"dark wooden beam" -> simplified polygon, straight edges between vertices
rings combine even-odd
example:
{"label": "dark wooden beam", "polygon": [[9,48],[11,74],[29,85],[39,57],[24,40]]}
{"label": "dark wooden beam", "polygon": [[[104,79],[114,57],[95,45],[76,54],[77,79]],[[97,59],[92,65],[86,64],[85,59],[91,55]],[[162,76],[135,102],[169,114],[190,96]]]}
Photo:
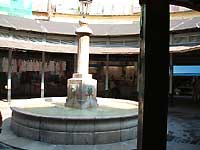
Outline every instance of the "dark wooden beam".
{"label": "dark wooden beam", "polygon": [[169,0],[147,0],[140,3],[142,7],[141,24],[141,31],[140,36],[141,40],[140,49],[140,67],[139,76],[140,80],[139,93],[139,109],[138,132],[138,140],[137,146],[138,150],[166,150],[167,132],[167,125],[168,103],[169,75]]}
{"label": "dark wooden beam", "polygon": [[200,1],[198,0],[170,0],[170,4],[175,5],[186,7],[197,11],[200,11]]}

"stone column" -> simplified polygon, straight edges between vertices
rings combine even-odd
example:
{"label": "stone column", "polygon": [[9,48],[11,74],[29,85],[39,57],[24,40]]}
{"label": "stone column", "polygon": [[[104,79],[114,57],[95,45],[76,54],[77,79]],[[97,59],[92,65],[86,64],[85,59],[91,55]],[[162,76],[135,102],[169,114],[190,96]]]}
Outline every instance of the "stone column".
{"label": "stone column", "polygon": [[78,42],[79,40],[78,47],[78,53],[77,68],[77,73],[82,74],[88,74],[89,64],[89,35],[81,33],[77,33],[78,37]]}
{"label": "stone column", "polygon": [[83,19],[79,21],[80,26],[76,31],[77,36],[78,40],[78,50],[77,71],[78,72],[73,74],[73,78],[72,78],[68,80],[67,91],[68,97],[64,106],[77,108],[81,109],[88,108],[97,107],[96,93],[97,81],[93,79],[91,74],[88,74],[89,66],[89,44],[90,34],[92,34],[92,31],[88,26],[87,20],[84,17]]}

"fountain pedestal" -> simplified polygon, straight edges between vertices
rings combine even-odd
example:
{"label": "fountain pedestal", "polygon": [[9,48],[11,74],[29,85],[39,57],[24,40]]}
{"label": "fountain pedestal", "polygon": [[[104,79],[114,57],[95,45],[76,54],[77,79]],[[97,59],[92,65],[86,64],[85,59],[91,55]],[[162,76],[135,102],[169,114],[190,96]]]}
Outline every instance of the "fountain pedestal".
{"label": "fountain pedestal", "polygon": [[97,107],[96,92],[97,81],[93,79],[92,80],[92,75],[90,74],[85,75],[76,73],[72,75],[74,77],[68,80],[68,85],[67,89],[68,95],[67,102],[66,100],[65,106],[70,107],[78,108],[82,109],[87,108]]}
{"label": "fountain pedestal", "polygon": [[89,64],[89,38],[91,33],[92,35],[92,31],[88,26],[87,20],[84,18],[79,21],[80,26],[76,31],[77,36],[78,40],[78,54],[77,69],[77,73],[73,73],[73,78],[69,79],[68,78],[68,83],[67,87],[68,97],[66,101],[65,106],[69,107],[80,108],[80,109],[97,107],[96,93],[97,87],[97,81],[93,79],[91,74],[88,74]]}

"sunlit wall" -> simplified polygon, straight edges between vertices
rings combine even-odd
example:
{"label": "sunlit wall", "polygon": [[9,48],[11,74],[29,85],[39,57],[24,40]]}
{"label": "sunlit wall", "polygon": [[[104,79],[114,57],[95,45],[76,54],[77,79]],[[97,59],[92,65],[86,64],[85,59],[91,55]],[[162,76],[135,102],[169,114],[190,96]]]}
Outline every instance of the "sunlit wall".
{"label": "sunlit wall", "polygon": [[0,14],[2,14],[14,16],[26,17],[28,18],[32,16],[32,0],[0,0]]}
{"label": "sunlit wall", "polygon": [[[139,0],[122,0],[124,1],[118,0],[93,0],[91,7],[90,14],[95,15],[130,15],[134,13],[140,12],[140,9]],[[51,2],[52,6],[57,13],[77,14],[80,6],[79,0],[44,0],[40,1],[36,0],[31,2],[33,2],[33,10],[35,11],[39,11],[43,12],[47,11],[47,8],[48,2]],[[190,10],[183,7],[175,6],[170,6],[170,7],[171,12],[180,11],[185,11]]]}

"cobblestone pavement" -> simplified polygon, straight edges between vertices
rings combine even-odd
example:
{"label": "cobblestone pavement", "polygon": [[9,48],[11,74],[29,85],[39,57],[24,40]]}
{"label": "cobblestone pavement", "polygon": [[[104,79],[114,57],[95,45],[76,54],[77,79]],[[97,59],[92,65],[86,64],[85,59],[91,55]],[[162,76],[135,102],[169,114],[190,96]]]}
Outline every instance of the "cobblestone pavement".
{"label": "cobblestone pavement", "polygon": [[177,100],[175,106],[171,107],[169,107],[168,124],[168,140],[169,142],[182,143],[197,145],[200,145],[200,104],[194,104],[191,99],[190,99],[183,101]]}

